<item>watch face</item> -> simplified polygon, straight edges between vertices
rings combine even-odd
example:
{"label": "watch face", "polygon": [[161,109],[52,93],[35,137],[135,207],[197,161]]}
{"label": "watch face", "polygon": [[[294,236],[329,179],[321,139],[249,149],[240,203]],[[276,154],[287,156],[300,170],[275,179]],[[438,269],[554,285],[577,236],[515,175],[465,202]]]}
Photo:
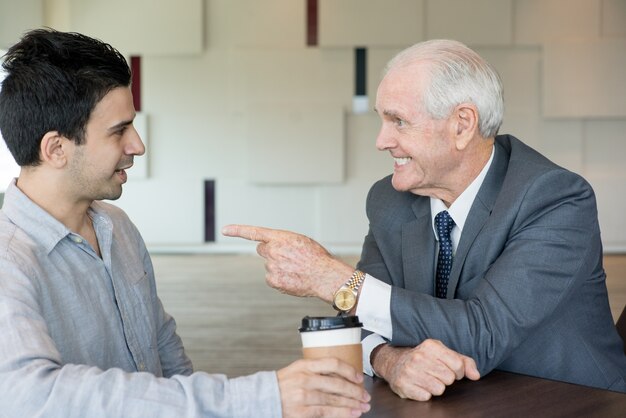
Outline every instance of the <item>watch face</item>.
{"label": "watch face", "polygon": [[346,312],[352,309],[356,302],[356,297],[353,291],[349,289],[340,289],[335,295],[334,301],[334,305],[340,310]]}

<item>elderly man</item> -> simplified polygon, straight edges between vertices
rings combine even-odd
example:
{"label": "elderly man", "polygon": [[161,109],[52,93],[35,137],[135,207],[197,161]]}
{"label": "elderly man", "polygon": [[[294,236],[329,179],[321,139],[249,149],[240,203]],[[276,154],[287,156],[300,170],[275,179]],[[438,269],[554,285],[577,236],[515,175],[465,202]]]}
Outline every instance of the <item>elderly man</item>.
{"label": "elderly man", "polygon": [[356,269],[336,259],[314,241],[293,233],[239,225],[225,227],[224,234],[259,240],[258,253],[267,259],[267,282],[292,295],[320,297],[342,311],[358,314],[370,334],[363,340],[365,369],[387,379],[395,392],[419,400],[441,392],[446,382],[427,370],[419,358],[444,345],[475,360],[481,374],[497,369],[626,392],[626,360],[610,314],[602,262],[602,250],[594,191],[583,178],[556,165],[511,135],[497,135],[503,116],[502,83],[493,68],[476,53],[457,41],[437,40],[413,45],[391,60],[377,92],[376,109],[383,123],[376,142],[377,149],[389,152],[394,161],[394,174],[379,181],[370,189],[366,209],[370,225]]}

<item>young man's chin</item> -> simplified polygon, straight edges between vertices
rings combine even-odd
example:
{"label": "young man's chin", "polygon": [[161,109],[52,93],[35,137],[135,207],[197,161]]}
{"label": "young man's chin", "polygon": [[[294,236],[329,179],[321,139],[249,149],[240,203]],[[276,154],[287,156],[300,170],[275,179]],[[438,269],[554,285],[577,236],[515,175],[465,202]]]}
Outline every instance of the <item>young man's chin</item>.
{"label": "young man's chin", "polygon": [[93,199],[96,200],[109,200],[113,201],[118,199],[121,197],[123,190],[121,185],[120,185],[118,190],[112,190],[106,193],[103,193],[99,198]]}

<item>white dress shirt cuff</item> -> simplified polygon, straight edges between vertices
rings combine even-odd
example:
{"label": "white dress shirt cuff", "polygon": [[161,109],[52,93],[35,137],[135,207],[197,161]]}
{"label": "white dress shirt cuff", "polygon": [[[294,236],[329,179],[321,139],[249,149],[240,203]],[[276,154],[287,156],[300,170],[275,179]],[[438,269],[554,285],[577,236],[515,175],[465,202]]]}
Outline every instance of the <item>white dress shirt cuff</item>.
{"label": "white dress shirt cuff", "polygon": [[365,329],[377,334],[388,340],[392,340],[392,326],[390,310],[391,286],[367,274],[363,283],[357,307],[356,314],[364,325]]}
{"label": "white dress shirt cuff", "polygon": [[386,344],[386,341],[379,335],[375,334],[371,334],[362,340],[363,360],[363,372],[370,376],[378,376],[373,369],[372,365],[370,360],[372,351],[378,346],[382,344]]}

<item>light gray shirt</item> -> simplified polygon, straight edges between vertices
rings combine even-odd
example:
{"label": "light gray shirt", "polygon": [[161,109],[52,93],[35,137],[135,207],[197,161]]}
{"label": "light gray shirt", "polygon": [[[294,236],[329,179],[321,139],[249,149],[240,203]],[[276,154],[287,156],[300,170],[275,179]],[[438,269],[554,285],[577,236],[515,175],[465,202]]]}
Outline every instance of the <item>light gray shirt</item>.
{"label": "light gray shirt", "polygon": [[280,417],[282,413],[277,379],[275,372],[262,372],[249,376],[229,379],[225,376],[193,371],[191,362],[186,355],[173,318],[166,313],[157,295],[153,269],[150,258],[139,232],[122,210],[104,202],[94,202],[89,210],[99,243],[101,259],[83,237],[73,233],[19,190],[14,181],[8,186],[0,216],[0,417],[200,417]]}

